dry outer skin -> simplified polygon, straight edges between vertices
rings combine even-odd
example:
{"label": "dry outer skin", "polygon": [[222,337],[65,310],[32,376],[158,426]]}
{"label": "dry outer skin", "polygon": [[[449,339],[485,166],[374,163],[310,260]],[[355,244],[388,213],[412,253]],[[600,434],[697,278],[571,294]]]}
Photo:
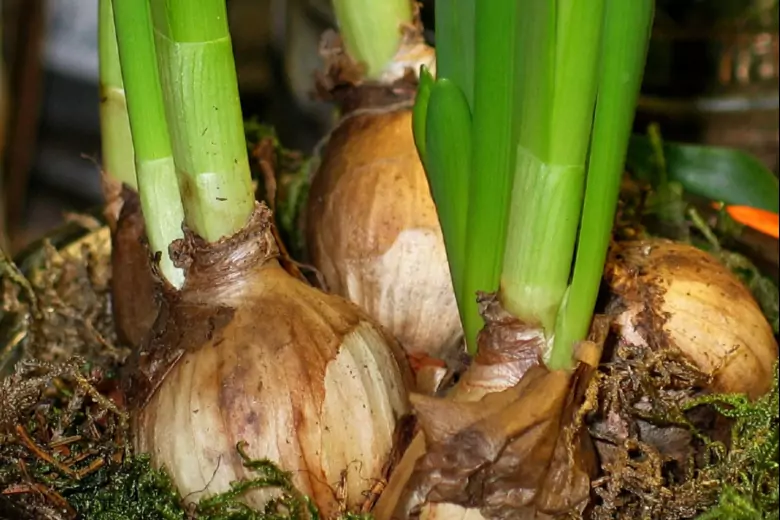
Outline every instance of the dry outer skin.
{"label": "dry outer skin", "polygon": [[541,330],[529,327],[504,310],[496,296],[491,294],[479,294],[479,303],[481,315],[489,317],[491,326],[480,331],[479,342],[480,347],[477,354],[457,384],[447,396],[456,401],[477,401],[487,394],[503,391],[519,383],[527,371],[541,363],[545,339]]}
{"label": "dry outer skin", "polygon": [[395,335],[409,353],[444,358],[446,349],[457,348],[461,332],[459,317],[437,213],[413,139],[411,109],[402,108],[356,113],[344,118],[330,136],[311,186],[307,214],[307,242],[313,263],[322,273],[330,290],[355,302]]}
{"label": "dry outer skin", "polygon": [[[135,399],[135,445],[140,452],[151,452],[154,464],[167,466],[181,492],[190,502],[228,489],[231,481],[253,477],[242,464],[235,447],[239,441],[247,441],[246,453],[253,459],[268,458],[293,474],[293,483],[303,493],[313,498],[325,518],[332,518],[342,505],[353,511],[360,510],[369,492],[392,468],[397,452],[406,446],[397,429],[409,427],[404,419],[409,409],[407,389],[412,379],[402,349],[354,305],[336,296],[327,295],[291,277],[276,262],[277,249],[271,229],[270,212],[260,204],[250,224],[239,234],[209,246],[190,234],[174,247],[176,264],[185,269],[187,282],[178,294],[168,294],[152,337],[134,361],[136,370],[130,380]],[[247,503],[259,508],[278,490],[256,489],[244,496]]]}
{"label": "dry outer skin", "polygon": [[145,234],[145,225],[141,211],[140,200],[137,193],[125,186],[119,195],[119,202],[114,201],[113,205],[120,205],[120,210],[112,228],[112,248],[111,252],[112,272],[112,305],[117,334],[121,343],[137,347],[153,325],[159,311],[160,299],[158,295],[158,285],[152,272],[152,261]]}
{"label": "dry outer skin", "polygon": [[493,377],[498,372],[500,358],[505,361],[507,386],[502,390],[495,380],[481,393],[476,385],[456,399],[441,399],[413,394],[413,402],[424,437],[416,439],[410,449],[413,468],[402,462],[387,489],[388,498],[382,497],[376,511],[377,520],[450,518],[454,520],[477,519],[542,519],[583,511],[588,501],[591,477],[596,467],[594,452],[583,426],[583,415],[593,407],[591,378],[596,368],[607,329],[605,320],[596,319],[592,340],[581,343],[578,353],[581,361],[573,373],[546,370],[539,357],[542,347],[542,336],[528,333],[525,339],[517,338],[522,324],[509,318],[494,298],[483,296],[481,302],[486,326],[479,338],[480,348],[493,369],[480,372]]}
{"label": "dry outer skin", "polygon": [[613,250],[607,271],[612,291],[618,296],[620,302],[613,302],[612,307],[617,309],[615,321],[621,332],[621,340],[631,344],[659,348],[673,345],[694,366],[711,380],[710,390],[726,393],[745,393],[753,399],[764,394],[771,388],[774,363],[777,359],[777,345],[770,326],[748,289],[723,265],[706,252],[692,246],[659,239],[621,243]]}

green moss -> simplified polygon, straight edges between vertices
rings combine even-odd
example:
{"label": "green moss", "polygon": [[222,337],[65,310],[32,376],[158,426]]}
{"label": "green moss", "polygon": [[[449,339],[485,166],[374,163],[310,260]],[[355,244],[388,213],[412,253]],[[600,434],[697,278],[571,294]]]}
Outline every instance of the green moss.
{"label": "green moss", "polygon": [[[197,519],[208,520],[263,520],[304,519],[319,520],[319,515],[313,503],[293,486],[290,474],[281,470],[269,460],[251,460],[245,452],[243,443],[239,443],[236,447],[245,467],[258,475],[252,479],[233,482],[230,490],[215,496],[203,499],[197,504]],[[255,511],[238,500],[248,491],[257,488],[273,488],[281,490],[281,495],[268,503],[263,512]]]}
{"label": "green moss", "polygon": [[730,486],[728,486],[723,489],[720,500],[717,506],[705,513],[698,516],[696,520],[764,520],[770,518],[777,518],[777,513],[773,516],[764,514],[746,497]]}
{"label": "green moss", "polygon": [[80,483],[74,491],[63,494],[74,508],[84,520],[117,520],[121,519],[182,520],[187,517],[179,496],[173,487],[170,479],[166,473],[151,467],[148,457],[142,456],[135,458],[128,458],[122,464],[99,471],[86,482]]}
{"label": "green moss", "polygon": [[702,405],[711,405],[723,416],[732,420],[731,447],[717,446],[718,451],[725,451],[725,456],[717,463],[707,470],[710,478],[718,479],[722,483],[723,489],[718,502],[712,509],[700,516],[697,520],[726,519],[735,520],[746,519],[776,519],[780,517],[780,467],[778,459],[780,455],[778,443],[780,436],[780,403],[778,397],[778,373],[775,365],[775,377],[772,390],[762,398],[754,402],[741,395],[710,395],[701,397],[688,404],[689,409]]}

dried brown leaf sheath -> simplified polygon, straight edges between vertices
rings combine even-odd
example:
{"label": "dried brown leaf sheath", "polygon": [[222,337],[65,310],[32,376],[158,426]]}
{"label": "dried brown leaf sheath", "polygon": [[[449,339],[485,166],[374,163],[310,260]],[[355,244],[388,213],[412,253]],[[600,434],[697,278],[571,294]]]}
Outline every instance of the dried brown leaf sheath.
{"label": "dried brown leaf sheath", "polygon": [[516,383],[503,390],[485,393],[470,402],[414,395],[412,401],[425,437],[425,452],[418,459],[391,518],[424,518],[435,504],[453,504],[465,507],[463,519],[472,510],[479,510],[483,518],[515,520],[545,518],[584,509],[588,502],[591,477],[597,468],[594,451],[582,424],[583,415],[592,405],[591,380],[597,365],[606,331],[605,321],[598,319],[594,327],[593,341],[583,342],[579,350],[580,363],[573,373],[547,370],[539,359],[542,337],[503,313],[494,299],[484,299],[483,313],[487,324],[479,339],[484,358],[493,358],[494,373],[503,363],[505,376]]}
{"label": "dried brown leaf sheath", "polygon": [[112,269],[112,305],[118,338],[123,344],[138,346],[153,325],[159,310],[158,283],[153,276],[152,263],[145,232],[145,227],[138,194],[126,186],[119,193],[121,208],[112,230],[112,249],[111,253]]}

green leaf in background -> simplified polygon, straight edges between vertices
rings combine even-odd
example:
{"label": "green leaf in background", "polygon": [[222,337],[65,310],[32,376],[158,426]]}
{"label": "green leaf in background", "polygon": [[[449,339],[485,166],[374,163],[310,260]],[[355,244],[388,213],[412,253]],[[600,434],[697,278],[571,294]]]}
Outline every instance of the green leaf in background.
{"label": "green leaf in background", "polygon": [[[664,142],[664,152],[669,180],[678,182],[690,193],[713,200],[731,205],[743,205],[780,213],[780,186],[776,177],[756,158],[742,151],[726,148],[710,147]],[[653,147],[649,137],[635,134],[631,138],[626,161],[627,167],[639,178],[650,182],[649,176],[655,169]]]}

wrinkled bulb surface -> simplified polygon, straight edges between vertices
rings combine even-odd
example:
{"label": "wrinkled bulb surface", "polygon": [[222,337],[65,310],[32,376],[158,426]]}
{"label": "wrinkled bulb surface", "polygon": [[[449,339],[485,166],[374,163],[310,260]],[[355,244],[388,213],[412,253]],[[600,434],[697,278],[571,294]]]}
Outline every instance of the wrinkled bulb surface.
{"label": "wrinkled bulb surface", "polygon": [[773,377],[773,365],[778,356],[777,345],[770,326],[750,292],[727,268],[711,255],[693,246],[664,240],[646,240],[620,244],[608,270],[612,290],[618,297],[613,306],[622,341],[639,346],[666,345],[674,347],[703,374],[712,378],[712,390],[727,393],[744,393],[753,398],[761,396],[770,389]]}
{"label": "wrinkled bulb surface", "polygon": [[366,112],[345,117],[331,135],[322,153],[321,160],[312,184],[307,211],[307,242],[314,265],[321,271],[330,290],[355,302],[394,335],[410,354],[422,354],[434,357],[446,357],[447,350],[457,348],[462,332],[441,230],[426,176],[413,141],[411,110],[403,109]]}
{"label": "wrinkled bulb surface", "polygon": [[[254,475],[243,466],[235,445],[246,441],[246,454],[253,459],[267,458],[292,475],[294,486],[313,499],[326,518],[338,509],[336,489],[345,495],[348,508],[356,511],[378,479],[382,478],[393,453],[396,429],[409,409],[407,391],[409,373],[400,347],[355,306],[337,296],[327,295],[288,275],[267,253],[271,240],[261,228],[229,243],[192,250],[184,290],[165,307],[148,352],[173,352],[177,360],[169,369],[158,369],[159,381],[150,382],[156,388],[134,418],[136,450],[150,453],[155,466],[166,466],[181,494],[190,502],[228,490],[231,482]],[[280,492],[272,489],[257,489],[244,494],[245,503],[258,509]]]}

